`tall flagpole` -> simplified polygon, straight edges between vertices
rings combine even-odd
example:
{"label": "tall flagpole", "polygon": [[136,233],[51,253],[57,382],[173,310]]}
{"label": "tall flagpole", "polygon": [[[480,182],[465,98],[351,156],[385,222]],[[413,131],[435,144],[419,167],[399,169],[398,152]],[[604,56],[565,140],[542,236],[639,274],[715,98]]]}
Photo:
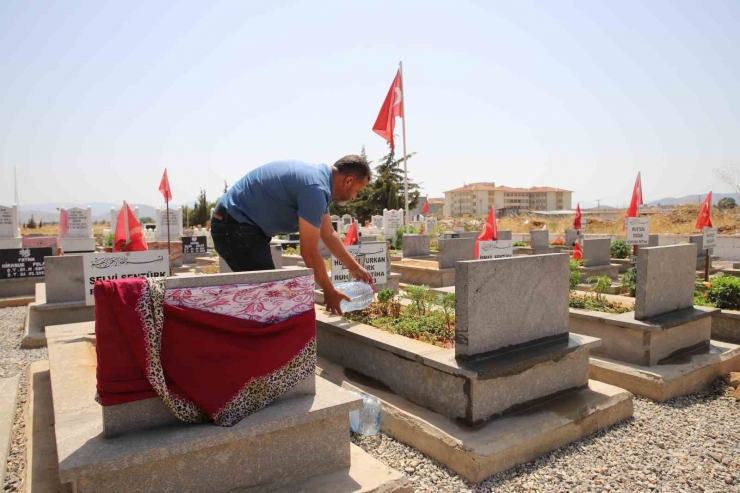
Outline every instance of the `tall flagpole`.
{"label": "tall flagpole", "polygon": [[167,229],[167,235],[168,253],[168,264],[170,268],[170,275],[175,275],[172,273],[171,254],[171,250],[170,227],[170,218],[169,203],[169,199],[166,195],[166,207]]}
{"label": "tall flagpole", "polygon": [[406,135],[405,128],[406,113],[405,106],[406,99],[405,86],[403,82],[403,77],[402,60],[399,63],[399,68],[402,90],[403,117],[402,120],[402,130],[404,170],[404,187],[405,209],[405,220],[404,225],[407,226],[410,224],[409,209],[408,188],[407,167]]}

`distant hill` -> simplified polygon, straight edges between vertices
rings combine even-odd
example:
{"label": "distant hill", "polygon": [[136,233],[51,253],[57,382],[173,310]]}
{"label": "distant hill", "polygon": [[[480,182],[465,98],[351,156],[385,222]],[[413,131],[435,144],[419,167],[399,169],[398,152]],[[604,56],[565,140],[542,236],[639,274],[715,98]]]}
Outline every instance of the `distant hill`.
{"label": "distant hill", "polygon": [[[670,197],[651,202],[646,205],[651,206],[655,206],[659,205],[666,206],[684,205],[693,204],[699,204],[706,198],[706,194],[698,194],[696,195],[692,195],[676,198]],[[727,197],[734,198],[737,202],[738,198],[737,195],[733,193],[716,193],[718,194],[713,194],[712,201],[715,206],[719,200]]]}

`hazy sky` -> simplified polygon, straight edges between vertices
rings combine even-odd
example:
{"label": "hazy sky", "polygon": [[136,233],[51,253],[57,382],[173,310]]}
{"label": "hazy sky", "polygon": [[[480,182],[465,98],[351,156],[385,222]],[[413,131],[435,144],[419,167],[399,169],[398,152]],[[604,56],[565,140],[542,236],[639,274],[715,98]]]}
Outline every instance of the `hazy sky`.
{"label": "hazy sky", "polygon": [[637,170],[642,170],[645,201],[685,194],[728,191],[711,170],[740,160],[740,1],[518,1],[260,1],[59,1],[2,0],[0,12],[0,204],[12,203],[12,169],[17,165],[21,203],[116,201],[159,204],[158,184],[164,167],[168,167],[175,203],[194,200],[202,186],[213,199],[221,193],[224,179],[231,183],[259,164],[285,158],[330,163],[365,146],[374,160],[386,153],[385,142],[370,130],[401,59],[404,63],[408,150],[419,152],[409,163],[410,174],[432,197],[470,181],[490,181],[509,186],[549,185],[575,190],[574,201],[627,204]]}

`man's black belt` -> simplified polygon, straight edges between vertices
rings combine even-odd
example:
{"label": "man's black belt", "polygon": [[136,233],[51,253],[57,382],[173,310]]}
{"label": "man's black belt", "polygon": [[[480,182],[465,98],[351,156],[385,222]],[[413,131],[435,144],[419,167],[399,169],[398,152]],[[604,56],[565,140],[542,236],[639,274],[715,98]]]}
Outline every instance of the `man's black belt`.
{"label": "man's black belt", "polygon": [[219,204],[213,211],[212,216],[216,219],[221,220],[225,222],[239,222],[230,215],[229,216],[227,209]]}

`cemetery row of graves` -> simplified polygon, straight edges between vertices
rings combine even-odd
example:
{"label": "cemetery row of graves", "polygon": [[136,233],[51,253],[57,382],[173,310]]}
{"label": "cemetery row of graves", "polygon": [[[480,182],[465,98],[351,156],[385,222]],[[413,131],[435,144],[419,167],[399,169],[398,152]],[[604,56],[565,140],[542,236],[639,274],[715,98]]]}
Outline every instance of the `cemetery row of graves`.
{"label": "cemetery row of graves", "polygon": [[[387,467],[350,442],[347,416],[364,405],[355,392],[377,397],[384,407],[380,430],[438,461],[473,484],[633,416],[633,394],[663,401],[699,390],[740,367],[740,265],[718,269],[711,267],[718,234],[711,227],[696,235],[650,235],[647,217],[629,218],[623,235],[589,235],[587,225],[562,231],[533,230],[525,234],[501,230],[486,236],[423,215],[406,222],[402,210],[386,210],[361,228],[350,216],[332,217],[335,230],[358,239],[346,247],[374,277],[376,298],[368,309],[335,317],[319,309],[323,299],[300,255],[298,234],[272,240],[274,271],[234,273],[214,254],[207,230],[184,231],[178,210],[158,213],[156,230],[146,233],[148,252],[108,252],[94,239],[90,209],[61,210],[58,238],[20,237],[16,209],[0,208],[2,271],[0,298],[26,306],[23,348],[49,347],[48,370],[34,362],[30,371],[31,392],[38,394],[28,416],[45,416],[54,431],[47,442],[32,446],[54,450],[54,475],[79,492],[150,491],[293,491],[299,483],[304,491],[413,491],[406,475]],[[321,246],[334,283],[349,281],[348,271]],[[235,339],[230,326],[241,326],[252,342]],[[266,326],[284,339],[260,339]],[[120,300],[116,286],[130,286]],[[205,351],[216,351],[218,361],[205,357]],[[180,338],[168,337],[177,326]]]}

